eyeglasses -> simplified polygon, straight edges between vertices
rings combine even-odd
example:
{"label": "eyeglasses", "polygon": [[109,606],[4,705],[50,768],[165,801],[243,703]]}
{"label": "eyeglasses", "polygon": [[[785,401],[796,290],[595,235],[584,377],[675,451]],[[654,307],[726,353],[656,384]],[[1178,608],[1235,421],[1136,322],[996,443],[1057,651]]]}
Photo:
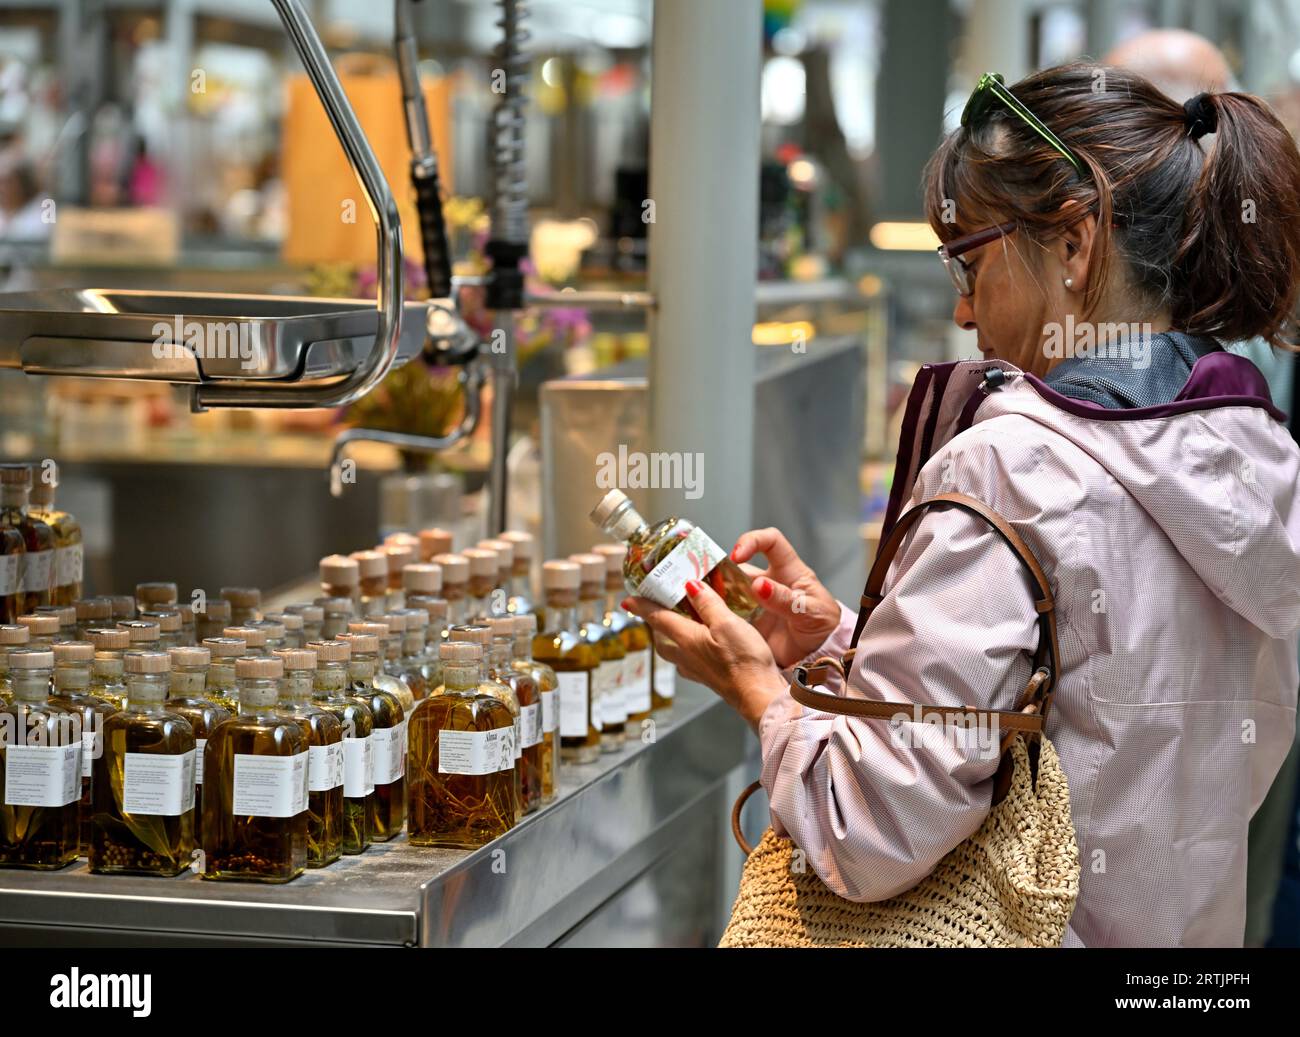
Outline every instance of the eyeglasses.
{"label": "eyeglasses", "polygon": [[961,256],[1013,232],[1018,225],[1013,221],[980,230],[955,239],[938,247],[937,251],[959,295],[969,297],[974,293],[974,273]]}
{"label": "eyeglasses", "polygon": [[981,76],[962,113],[961,126],[967,128],[979,123],[998,101],[1016,115],[1048,144],[1065,158],[1080,176],[1088,177],[1087,168],[1077,156],[1038,118],[1006,88],[1001,75],[986,73]]}

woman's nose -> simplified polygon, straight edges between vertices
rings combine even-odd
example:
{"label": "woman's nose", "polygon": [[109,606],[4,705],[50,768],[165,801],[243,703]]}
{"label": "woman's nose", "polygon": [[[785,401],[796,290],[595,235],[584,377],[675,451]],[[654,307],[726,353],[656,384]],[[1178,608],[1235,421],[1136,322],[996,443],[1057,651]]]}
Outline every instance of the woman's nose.
{"label": "woman's nose", "polygon": [[954,308],[953,319],[957,326],[965,330],[976,330],[976,325],[972,300],[973,296],[965,296],[959,295]]}

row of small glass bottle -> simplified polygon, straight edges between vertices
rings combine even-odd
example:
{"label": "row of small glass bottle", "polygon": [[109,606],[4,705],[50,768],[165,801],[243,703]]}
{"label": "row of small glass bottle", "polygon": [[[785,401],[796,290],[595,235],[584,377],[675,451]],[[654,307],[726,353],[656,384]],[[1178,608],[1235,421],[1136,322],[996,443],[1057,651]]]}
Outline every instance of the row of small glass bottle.
{"label": "row of small glass bottle", "polygon": [[40,465],[40,477],[34,477],[33,466],[26,464],[1,464],[0,469],[0,623],[11,623],[19,615],[28,613],[40,606],[68,604],[81,596],[84,563],[82,530],[74,516],[56,508],[54,498],[57,476],[52,466]]}

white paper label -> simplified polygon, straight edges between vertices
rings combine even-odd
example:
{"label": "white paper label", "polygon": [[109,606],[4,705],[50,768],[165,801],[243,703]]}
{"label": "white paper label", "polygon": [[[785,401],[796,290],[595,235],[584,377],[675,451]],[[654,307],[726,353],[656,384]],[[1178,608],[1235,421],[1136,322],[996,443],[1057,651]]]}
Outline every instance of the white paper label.
{"label": "white paper label", "polygon": [[309,769],[309,792],[322,792],[329,791],[344,783],[343,743],[341,741],[329,745],[309,747],[310,764]]}
{"label": "white paper label", "polygon": [[235,754],[233,813],[237,816],[283,818],[293,817],[307,809],[309,766],[309,753],[305,751],[291,756],[267,756],[247,754]]}
{"label": "white paper label", "polygon": [[84,570],[83,559],[83,546],[81,542],[56,549],[54,565],[54,586],[61,587],[82,582]]}
{"label": "white paper label", "polygon": [[540,703],[536,703],[529,705],[521,706],[520,735],[521,749],[532,747],[540,743],[542,739],[541,713],[542,707]]}
{"label": "white paper label", "polygon": [[512,734],[513,760],[518,761],[522,756],[523,745],[522,744],[522,708],[521,714],[514,717]]}
{"label": "white paper label", "polygon": [[510,762],[514,756],[511,744],[510,727],[486,731],[462,731],[444,730],[439,733],[438,769],[440,773],[468,775],[487,775],[506,769],[502,765],[503,756]]}
{"label": "white paper label", "polygon": [[28,592],[42,592],[50,589],[52,585],[54,554],[53,549],[23,554],[23,589]]}
{"label": "white paper label", "polygon": [[554,732],[558,723],[557,696],[557,690],[542,691],[541,698],[542,729],[544,734]]}
{"label": "white paper label", "polygon": [[371,736],[373,759],[373,785],[390,785],[403,777],[405,737],[406,725],[404,720],[392,728],[374,730]]}
{"label": "white paper label", "polygon": [[194,770],[196,753],[192,750],[183,754],[154,754],[129,752],[125,754],[122,809],[125,813],[155,816],[179,816],[193,809],[195,796]]}
{"label": "white paper label", "polygon": [[13,553],[15,554],[0,555],[0,597],[12,595],[20,590],[21,586],[22,564],[23,554]]}
{"label": "white paper label", "polygon": [[83,729],[82,736],[82,769],[81,774],[82,778],[91,778],[93,771],[93,761],[95,757],[96,732]]}
{"label": "white paper label", "polygon": [[623,660],[603,662],[599,665],[597,679],[602,688],[600,698],[600,712],[603,725],[618,725],[626,722],[627,712],[624,698],[623,681],[624,664]]}
{"label": "white paper label", "polygon": [[196,740],[196,750],[195,779],[196,785],[203,785],[203,769],[206,743],[207,739],[200,738]]}
{"label": "white paper label", "polygon": [[5,787],[4,806],[61,807],[80,800],[82,743],[78,741],[71,745],[59,746],[34,746],[8,745],[5,754]]}
{"label": "white paper label", "polygon": [[651,693],[650,655],[649,648],[628,653],[624,666],[624,699],[628,715],[635,715],[649,712],[652,706]]}
{"label": "white paper label", "polygon": [[727,554],[699,528],[694,528],[642,580],[637,589],[638,595],[649,599],[666,608],[674,608],[686,595],[685,587],[688,580],[702,580]]}
{"label": "white paper label", "polygon": [[344,767],[344,794],[346,798],[360,799],[373,792],[373,772],[371,743],[369,737],[363,738],[345,738],[343,743]]}
{"label": "white paper label", "polygon": [[561,737],[585,738],[588,733],[591,708],[589,702],[589,678],[593,675],[593,671],[558,672],[559,720]]}
{"label": "white paper label", "polygon": [[676,666],[656,654],[654,661],[654,669],[653,676],[655,693],[662,698],[671,700],[675,695],[675,688],[677,673]]}

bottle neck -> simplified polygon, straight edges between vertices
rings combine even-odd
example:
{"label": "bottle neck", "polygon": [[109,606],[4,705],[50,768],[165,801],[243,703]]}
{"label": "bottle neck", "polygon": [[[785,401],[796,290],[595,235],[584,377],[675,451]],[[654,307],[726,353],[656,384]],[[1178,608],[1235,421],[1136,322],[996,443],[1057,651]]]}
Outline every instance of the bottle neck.
{"label": "bottle neck", "polygon": [[516,658],[527,661],[532,661],[532,644],[531,637],[524,635],[515,639],[514,644],[514,654]]}
{"label": "bottle neck", "polygon": [[22,669],[11,670],[12,684],[14,699],[29,703],[42,703],[47,701],[52,674],[52,668]]}
{"label": "bottle neck", "polygon": [[234,688],[236,683],[234,658],[219,658],[212,661],[208,672],[207,687],[224,690]]}
{"label": "bottle neck", "polygon": [[513,638],[494,638],[491,644],[488,662],[491,669],[501,671],[509,669],[509,665],[513,643]]}
{"label": "bottle neck", "polygon": [[316,671],[313,686],[313,696],[319,698],[324,698],[342,696],[348,684],[349,670],[348,664],[341,662],[327,662],[319,665]]}
{"label": "bottle neck", "polygon": [[191,697],[200,697],[206,688],[207,672],[207,667],[185,667],[172,670],[170,674],[170,696],[174,698]]}
{"label": "bottle neck", "polygon": [[169,687],[169,673],[149,674],[128,674],[126,678],[127,698],[129,707],[132,711],[143,712],[157,711],[161,709]]}
{"label": "bottle neck", "polygon": [[88,691],[91,677],[91,668],[90,663],[71,665],[55,665],[53,679],[55,693],[75,693]]}
{"label": "bottle neck", "polygon": [[22,517],[26,517],[29,510],[29,489],[17,486],[2,486],[0,490],[0,507],[16,512]]}
{"label": "bottle neck", "polygon": [[443,671],[444,687],[446,692],[467,693],[475,692],[483,678],[481,671],[482,667],[480,663],[462,665],[443,662]]}
{"label": "bottle neck", "polygon": [[578,610],[578,617],[581,622],[599,622],[603,615],[603,606],[604,598],[596,585],[584,585],[579,597]]}
{"label": "bottle neck", "polygon": [[377,668],[377,656],[367,653],[363,653],[353,656],[349,664],[349,677],[354,681],[360,681],[372,684]]}
{"label": "bottle neck", "polygon": [[549,596],[544,607],[543,626],[545,630],[572,630],[577,628],[577,602],[572,596]]}
{"label": "bottle neck", "polygon": [[314,686],[315,671],[309,670],[304,671],[295,670],[287,672],[281,683],[279,694],[279,701],[283,704],[299,706],[308,704],[312,698]]}
{"label": "bottle neck", "polygon": [[425,633],[423,629],[419,629],[406,633],[403,643],[404,652],[407,657],[416,657],[422,653],[427,642],[426,641]]}
{"label": "bottle neck", "polygon": [[92,676],[99,677],[120,681],[123,675],[124,667],[122,656],[114,652],[98,652],[92,664]]}
{"label": "bottle neck", "polygon": [[237,681],[240,715],[254,715],[268,712],[274,708],[279,698],[279,681],[274,678],[244,678]]}

